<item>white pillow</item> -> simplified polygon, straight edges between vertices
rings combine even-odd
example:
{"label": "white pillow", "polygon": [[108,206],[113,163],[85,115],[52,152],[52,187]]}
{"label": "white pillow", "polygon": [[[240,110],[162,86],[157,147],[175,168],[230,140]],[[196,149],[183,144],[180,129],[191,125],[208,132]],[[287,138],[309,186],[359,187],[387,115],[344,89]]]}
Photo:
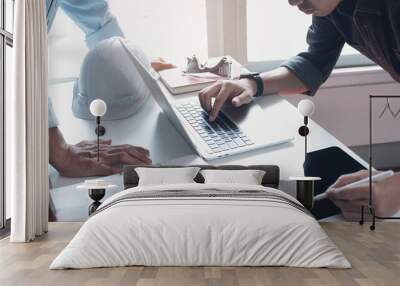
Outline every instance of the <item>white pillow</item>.
{"label": "white pillow", "polygon": [[262,180],[266,172],[261,170],[216,170],[210,169],[208,170],[203,170],[200,172],[204,178],[206,184],[213,183],[231,183],[238,184],[257,185],[262,185]]}
{"label": "white pillow", "polygon": [[200,168],[196,167],[174,168],[153,168],[139,167],[135,169],[139,177],[139,181],[138,186],[160,185],[171,184],[176,184],[195,183],[194,180],[200,169]]}

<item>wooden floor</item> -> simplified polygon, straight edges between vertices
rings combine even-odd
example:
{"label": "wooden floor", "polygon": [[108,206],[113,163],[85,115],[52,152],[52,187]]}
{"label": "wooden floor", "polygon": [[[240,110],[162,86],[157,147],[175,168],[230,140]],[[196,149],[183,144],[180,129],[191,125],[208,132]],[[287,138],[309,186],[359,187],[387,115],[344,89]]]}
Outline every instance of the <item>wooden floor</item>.
{"label": "wooden floor", "polygon": [[40,285],[66,285],[70,286],[81,285],[138,285],[142,286],[163,285],[171,286],[188,285],[225,285],[229,286],[240,285],[246,286],[277,285],[347,285],[360,285],[364,286],[377,285],[387,286],[400,284],[400,224],[387,222],[378,224],[375,232],[369,231],[368,226],[360,226],[355,223],[322,223],[323,227],[351,262],[353,267],[349,270],[284,268],[284,267],[150,267],[134,267],[103,269],[77,270],[48,270],[49,264],[78,230],[81,224],[77,223],[51,223],[48,235],[30,244],[10,244],[7,238],[0,241],[0,286],[7,286],[27,285],[31,286]]}

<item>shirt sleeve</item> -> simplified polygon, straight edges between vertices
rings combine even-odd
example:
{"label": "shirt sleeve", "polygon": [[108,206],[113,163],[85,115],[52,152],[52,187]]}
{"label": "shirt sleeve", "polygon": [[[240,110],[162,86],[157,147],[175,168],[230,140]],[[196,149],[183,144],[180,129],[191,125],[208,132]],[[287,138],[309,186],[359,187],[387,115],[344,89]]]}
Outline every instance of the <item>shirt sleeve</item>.
{"label": "shirt sleeve", "polygon": [[48,101],[48,128],[52,128],[57,127],[59,123],[58,122],[57,117],[54,111],[51,99],[49,96]]}
{"label": "shirt sleeve", "polygon": [[103,0],[92,0],[88,1],[76,0],[59,0],[59,5],[64,11],[80,28],[86,34],[86,43],[89,48],[93,48],[99,41],[116,36],[125,37],[116,18],[111,14],[107,1]]}
{"label": "shirt sleeve", "polygon": [[308,50],[284,62],[281,66],[286,67],[296,75],[309,89],[305,94],[314,95],[322,84],[327,80],[333,70],[343,48],[345,41],[343,37],[328,17],[319,17],[313,16],[312,23],[308,31],[307,36]]}

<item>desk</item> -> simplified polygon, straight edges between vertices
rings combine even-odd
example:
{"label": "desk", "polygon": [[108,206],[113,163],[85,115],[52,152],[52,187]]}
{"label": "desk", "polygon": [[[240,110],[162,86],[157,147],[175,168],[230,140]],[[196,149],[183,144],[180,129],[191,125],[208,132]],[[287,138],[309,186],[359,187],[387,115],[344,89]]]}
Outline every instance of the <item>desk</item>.
{"label": "desk", "polygon": [[[134,145],[144,146],[150,150],[154,164],[180,164],[184,165],[195,164],[275,164],[281,167],[281,189],[294,195],[294,183],[287,180],[289,176],[303,176],[304,146],[304,139],[298,135],[297,131],[302,122],[302,118],[294,107],[282,97],[275,95],[258,98],[255,102],[266,112],[272,109],[285,114],[288,125],[292,130],[296,140],[289,143],[250,152],[226,158],[218,159],[210,162],[206,162],[196,154],[189,144],[184,140],[162,112],[153,99],[149,98],[141,110],[132,117],[122,120],[102,122],[107,131],[105,138],[111,138],[115,144],[128,143]],[[56,171],[52,171],[50,177],[52,188],[50,193],[53,204],[57,210],[56,219],[63,221],[83,221],[87,216],[87,207],[91,202],[86,192],[75,188],[76,184],[81,182],[86,178],[62,178]],[[76,143],[82,140],[95,139],[94,129],[96,122],[78,119],[73,116],[71,109],[73,82],[50,85],[50,95],[53,101],[54,108],[60,123],[59,127],[69,143]],[[333,146],[338,146],[367,168],[367,163],[316,123],[310,120],[309,151],[312,151]],[[107,191],[106,197],[122,190],[122,175],[114,175],[105,179],[118,185],[118,189]],[[183,96],[185,97],[196,95],[195,94]]]}

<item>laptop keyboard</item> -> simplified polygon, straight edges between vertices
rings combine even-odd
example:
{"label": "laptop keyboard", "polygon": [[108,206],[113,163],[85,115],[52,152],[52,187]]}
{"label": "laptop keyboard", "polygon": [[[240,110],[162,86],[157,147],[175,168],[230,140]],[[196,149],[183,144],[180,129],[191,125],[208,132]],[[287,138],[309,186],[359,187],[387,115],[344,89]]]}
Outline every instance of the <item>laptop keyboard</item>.
{"label": "laptop keyboard", "polygon": [[209,114],[203,110],[199,104],[186,103],[176,106],[176,107],[189,124],[192,126],[214,153],[222,152],[254,144],[239,128],[239,127],[222,112],[221,111],[214,122],[208,122]]}

